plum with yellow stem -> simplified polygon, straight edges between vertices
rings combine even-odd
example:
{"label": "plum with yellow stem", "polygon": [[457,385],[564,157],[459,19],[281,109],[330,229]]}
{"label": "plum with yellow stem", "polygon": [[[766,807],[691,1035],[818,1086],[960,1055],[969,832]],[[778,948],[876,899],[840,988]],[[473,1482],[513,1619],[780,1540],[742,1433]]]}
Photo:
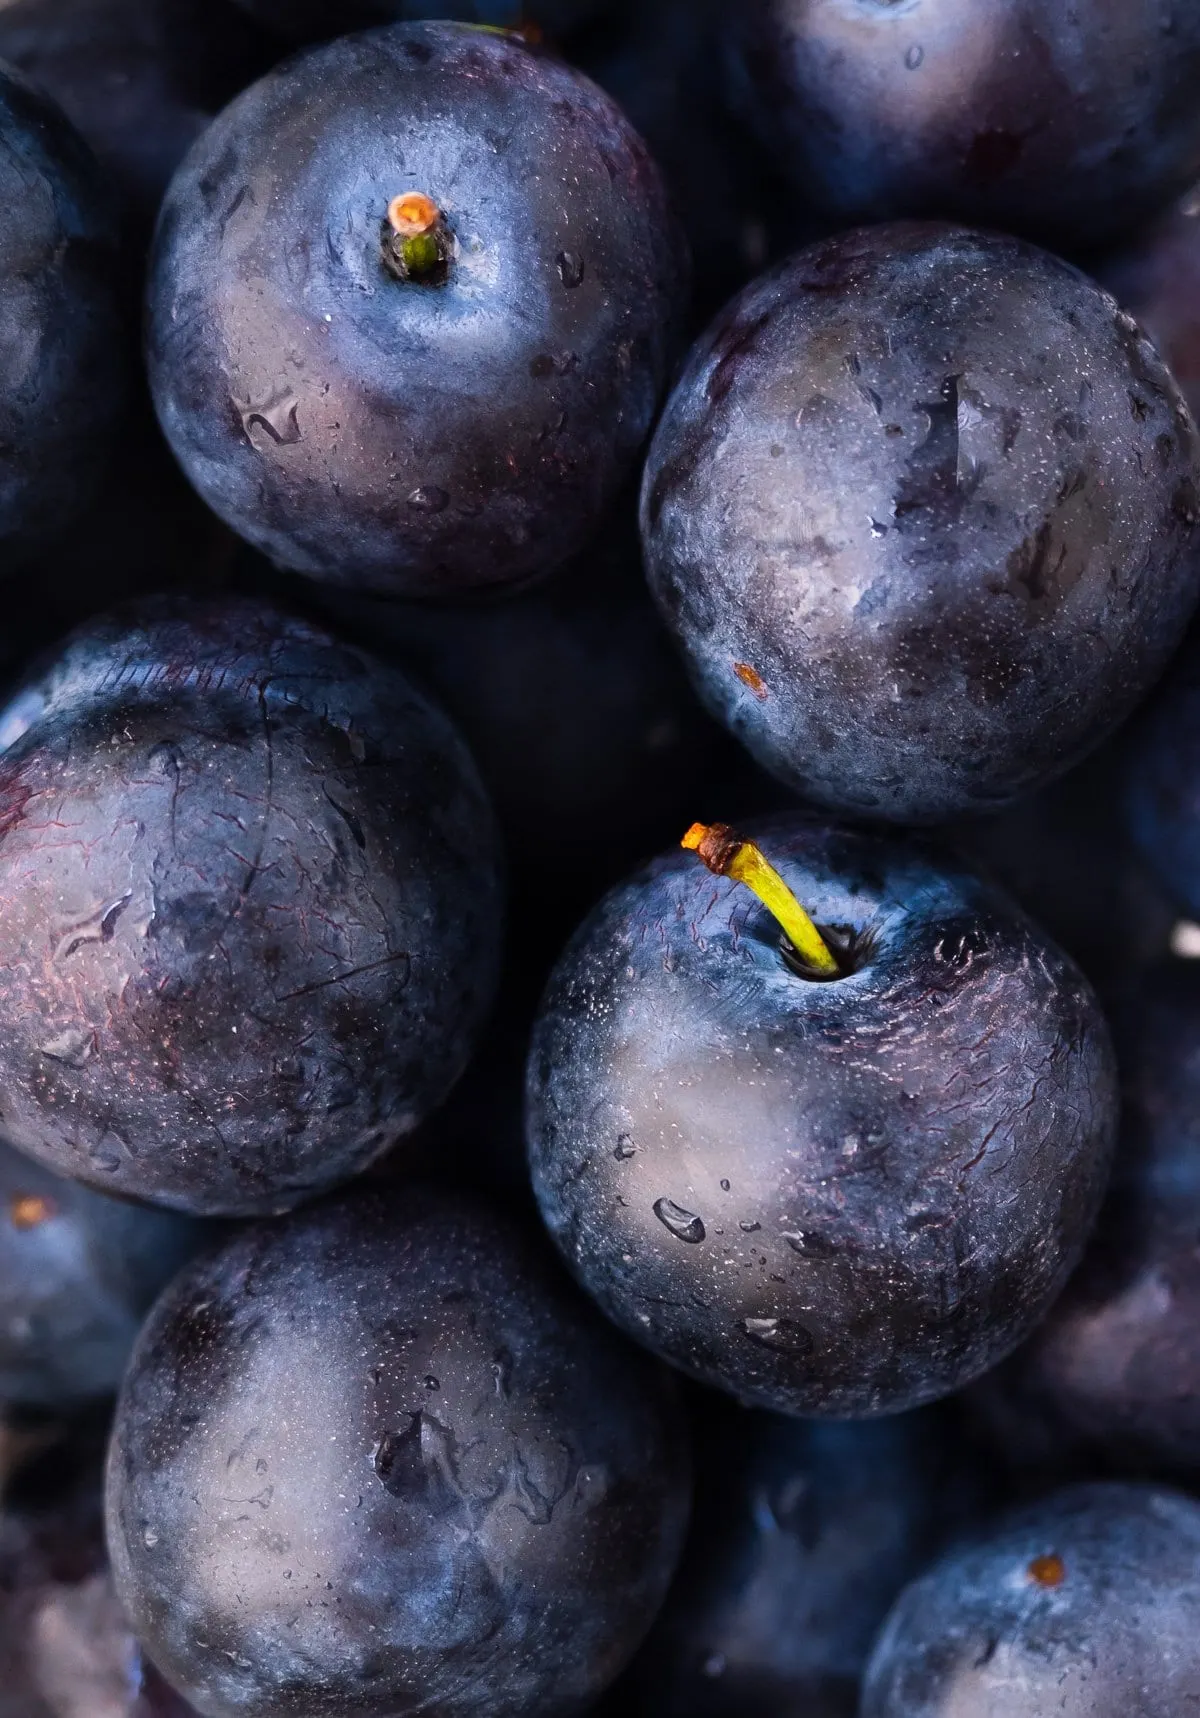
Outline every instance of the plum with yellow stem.
{"label": "plum with yellow stem", "polygon": [[527,1076],[528,1149],[541,1213],[572,1270],[621,1328],[687,1372],[754,1404],[808,1416],[863,1417],[912,1407],[957,1389],[1008,1354],[1044,1315],[1078,1258],[1105,1186],[1116,1125],[1116,1075],[1107,1029],[1087,980],[1012,904],[965,869],[916,844],[816,824],[796,815],[761,826],[747,843],[718,826],[688,831],[689,852],[663,856],[609,894],[571,942],[551,979],[533,1037]]}

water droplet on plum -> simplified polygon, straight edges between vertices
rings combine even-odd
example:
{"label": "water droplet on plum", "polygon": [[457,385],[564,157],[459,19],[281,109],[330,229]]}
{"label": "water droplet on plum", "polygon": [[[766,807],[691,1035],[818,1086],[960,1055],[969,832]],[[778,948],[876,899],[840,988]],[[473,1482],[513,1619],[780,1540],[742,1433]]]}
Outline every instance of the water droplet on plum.
{"label": "water droplet on plum", "polygon": [[42,1055],[63,1065],[78,1070],[84,1067],[95,1047],[93,1032],[75,1028],[67,1028],[42,1044],[39,1048]]}
{"label": "water droplet on plum", "polygon": [[677,1238],[689,1244],[697,1244],[704,1241],[706,1232],[702,1218],[666,1198],[661,1198],[652,1205],[654,1213],[661,1223]]}
{"label": "water droplet on plum", "polygon": [[262,450],[264,435],[269,445],[294,445],[302,440],[302,432],[298,423],[298,402],[291,390],[285,389],[260,403],[231,401],[238,414],[246,437],[252,446]]}
{"label": "water droplet on plum", "polygon": [[800,1355],[810,1353],[814,1345],[811,1333],[803,1326],[788,1319],[773,1317],[759,1317],[740,1320],[740,1326],[746,1336],[760,1345],[778,1351]]}

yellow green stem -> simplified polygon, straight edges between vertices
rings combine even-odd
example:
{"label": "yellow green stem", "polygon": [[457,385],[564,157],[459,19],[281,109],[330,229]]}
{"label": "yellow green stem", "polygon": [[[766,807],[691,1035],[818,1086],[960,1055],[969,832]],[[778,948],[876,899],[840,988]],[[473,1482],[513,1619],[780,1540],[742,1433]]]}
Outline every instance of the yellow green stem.
{"label": "yellow green stem", "polygon": [[444,266],[444,253],[437,235],[433,232],[402,238],[397,247],[403,266],[410,279],[421,280]]}
{"label": "yellow green stem", "polygon": [[714,874],[728,876],[750,889],[775,918],[800,962],[817,977],[833,979],[840,976],[840,969],[814,922],[784,880],[754,843],[740,838],[727,826],[695,823],[684,836],[680,845],[695,853]]}

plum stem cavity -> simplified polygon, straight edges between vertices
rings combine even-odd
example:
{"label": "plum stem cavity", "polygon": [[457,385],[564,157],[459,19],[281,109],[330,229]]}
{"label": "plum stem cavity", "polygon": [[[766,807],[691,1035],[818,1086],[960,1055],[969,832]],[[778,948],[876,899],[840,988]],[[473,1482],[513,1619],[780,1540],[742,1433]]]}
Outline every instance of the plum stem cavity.
{"label": "plum stem cavity", "polygon": [[810,980],[828,981],[842,977],[842,968],[810,916],[756,844],[742,839],[728,825],[694,823],[685,834],[680,845],[696,854],[714,875],[730,877],[749,888],[775,918],[785,937],[784,953],[794,955],[793,971]]}
{"label": "plum stem cavity", "polygon": [[381,229],[381,258],[385,268],[396,280],[424,285],[441,285],[448,278],[453,251],[453,241],[441,210],[432,198],[418,190],[396,195],[390,202]]}

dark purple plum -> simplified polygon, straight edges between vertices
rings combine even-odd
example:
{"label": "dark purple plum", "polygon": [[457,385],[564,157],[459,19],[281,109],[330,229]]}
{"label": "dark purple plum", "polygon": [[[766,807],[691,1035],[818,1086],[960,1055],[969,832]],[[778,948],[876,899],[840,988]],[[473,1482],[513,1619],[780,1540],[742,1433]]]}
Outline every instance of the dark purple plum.
{"label": "dark purple plum", "polygon": [[345,38],[292,59],[235,100],[188,156],[163,204],[149,291],[148,347],[151,384],[164,430],[187,474],[218,515],[281,566],[380,595],[441,597],[520,584],[563,563],[587,543],[633,468],[666,380],[686,283],[683,251],[654,162],[618,107],[586,78],[507,35],[455,24],[402,24]]}
{"label": "dark purple plum", "polygon": [[705,1404],[699,1422],[697,1489],[692,1532],[668,1603],[619,1692],[650,1718],[854,1718],[859,1683],[877,1632],[900,1590],[977,1511],[978,1500],[948,1423],[933,1409],[864,1424],[806,1423],[731,1407],[723,1413]]}
{"label": "dark purple plum", "polygon": [[411,1190],[363,1193],[271,1225],[254,1225],[178,1279],[148,1320],[119,1402],[109,1463],[109,1542],[119,1594],[151,1657],[206,1718],[390,1718],[417,1711],[441,1718],[571,1718],[614,1678],[640,1642],[665,1594],[682,1542],[690,1492],[686,1438],[668,1378],[612,1334],[515,1229],[461,1201]]}
{"label": "dark purple plum", "polygon": [[797,970],[769,913],[738,883],[713,877],[689,854],[666,855],[610,894],[573,939],[549,984],[529,1055],[527,1129],[535,1192],[549,1230],[577,1277],[622,1328],[683,1370],[752,1404],[814,1417],[864,1417],[913,1407],[957,1389],[1011,1352],[1046,1312],[1078,1259],[1105,1186],[1116,1123],[1116,1076],[1108,1033],[1093,994],[1078,970],[1003,896],[951,861],[895,839],[819,827],[795,815],[763,826],[758,843],[785,882],[842,951],[841,977],[818,983]]}
{"label": "dark purple plum", "polygon": [[1167,362],[1195,417],[1200,411],[1200,192],[1194,191],[1119,251],[1107,258],[1097,272],[1102,282],[1143,326]]}
{"label": "dark purple plum", "polygon": [[1008,1517],[949,1555],[906,1590],[896,1605],[871,1657],[860,1718],[1129,1718],[1179,1718],[1200,1700],[1200,1504],[1180,1493],[1131,1485],[1073,1486]]}
{"label": "dark purple plum", "polygon": [[96,161],[59,109],[21,76],[0,64],[0,283],[0,551],[6,568],[64,540],[98,494],[120,441],[129,397],[129,343],[120,289],[121,268],[115,207]]}
{"label": "dark purple plum", "polygon": [[922,823],[1003,806],[1067,770],[1121,722],[1167,666],[1199,595],[1197,434],[1182,398],[1157,354],[1111,298],[1069,265],[1018,240],[936,225],[902,224],[850,233],[814,245],[746,290],[695,347],[653,441],[643,487],[642,524],[650,580],[706,703],[790,788],[831,809],[882,819]]}
{"label": "dark purple plum", "polygon": [[1123,1125],[1111,1187],[1096,1234],[1068,1288],[1029,1342],[978,1387],[977,1406],[1001,1454],[1019,1464],[1078,1471],[1080,1460],[1102,1461],[1108,1468],[1196,1476],[1200,1468],[1200,968],[1179,960],[1151,971],[1113,1016],[1124,1095]]}
{"label": "dark purple plum", "polygon": [[96,154],[127,208],[145,225],[152,221],[169,179],[189,147],[219,109],[260,71],[253,36],[238,11],[225,0],[9,0],[0,10],[0,57],[24,73],[60,105]]}
{"label": "dark purple plum", "polygon": [[306,624],[260,605],[160,601],[85,627],[0,716],[0,1103],[3,1128],[19,1148],[92,1185],[201,1214],[279,1211],[353,1174],[406,1134],[443,1098],[464,1066],[492,994],[501,932],[495,824],[473,765],[448,720],[398,673]]}
{"label": "dark purple plum", "polygon": [[55,1175],[0,1141],[0,1404],[61,1413],[115,1392],[140,1325],[157,1295],[208,1234],[206,1227],[174,1215],[113,1199]]}
{"label": "dark purple plum", "polygon": [[950,217],[1028,234],[1063,250],[1092,245],[1129,231],[1200,177],[1200,111],[1193,97],[1200,74],[1200,11],[1186,0],[997,0],[982,6],[975,0],[748,0],[726,11],[742,111],[802,192],[843,224],[908,216]]}

